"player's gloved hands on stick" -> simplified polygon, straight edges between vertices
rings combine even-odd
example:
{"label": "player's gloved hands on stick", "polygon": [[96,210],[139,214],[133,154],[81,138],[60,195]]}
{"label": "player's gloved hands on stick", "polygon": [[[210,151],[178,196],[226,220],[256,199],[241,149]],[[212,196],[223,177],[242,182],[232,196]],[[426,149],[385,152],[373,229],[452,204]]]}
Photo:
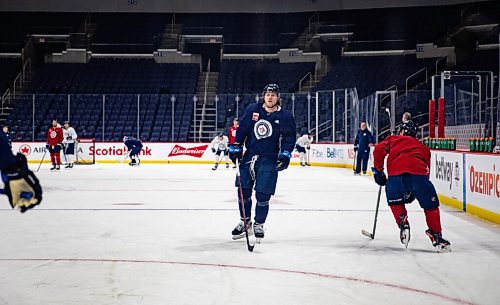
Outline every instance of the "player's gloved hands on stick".
{"label": "player's gloved hands on stick", "polygon": [[45,149],[50,149],[50,145],[48,144],[47,143],[45,147],[47,148]]}
{"label": "player's gloved hands on stick", "polygon": [[18,152],[15,162],[8,166],[2,173],[2,179],[5,185],[4,193],[8,196],[9,202],[12,208],[18,208],[23,213],[28,210],[41,203],[42,199],[42,189],[39,181],[32,171],[28,169],[26,156]]}
{"label": "player's gloved hands on stick", "polygon": [[358,146],[356,146],[358,145],[354,146],[354,151],[357,152],[358,150]]}
{"label": "player's gloved hands on stick", "polygon": [[379,171],[373,167],[372,166],[372,171],[374,175],[374,179],[377,184],[381,186],[382,186],[386,185],[387,181],[387,178],[383,170],[383,169]]}
{"label": "player's gloved hands on stick", "polygon": [[285,169],[289,166],[291,156],[290,152],[286,151],[282,151],[278,156],[277,165],[276,167],[277,171],[281,171]]}
{"label": "player's gloved hands on stick", "polygon": [[306,149],[309,150],[310,150],[310,146],[307,146]]}
{"label": "player's gloved hands on stick", "polygon": [[228,155],[231,161],[235,164],[236,164],[236,160],[238,160],[238,162],[242,159],[243,149],[243,147],[239,144],[230,144],[228,148]]}
{"label": "player's gloved hands on stick", "polygon": [[72,140],[72,136],[69,136],[65,139],[69,141],[70,140]]}
{"label": "player's gloved hands on stick", "polygon": [[212,148],[211,150],[214,154],[216,152],[215,148]]}

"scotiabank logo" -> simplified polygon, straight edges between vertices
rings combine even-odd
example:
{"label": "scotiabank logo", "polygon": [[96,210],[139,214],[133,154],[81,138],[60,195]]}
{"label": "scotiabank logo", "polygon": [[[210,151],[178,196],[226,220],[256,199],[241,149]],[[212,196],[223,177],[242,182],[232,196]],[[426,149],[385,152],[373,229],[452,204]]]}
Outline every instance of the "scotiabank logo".
{"label": "scotiabank logo", "polygon": [[175,145],[171,152],[169,153],[168,157],[178,156],[181,155],[186,155],[191,156],[197,158],[201,158],[201,157],[206,150],[208,146],[209,145],[205,145],[197,147],[189,148],[185,148],[179,145]]}
{"label": "scotiabank logo", "polygon": [[[111,156],[123,156],[127,153],[128,149],[124,146],[120,148],[115,147],[115,146],[104,148],[99,148],[95,149],[92,145],[89,149],[89,155],[104,156],[110,155]],[[148,146],[144,146],[141,150],[141,151],[140,155],[145,156],[151,156],[151,152],[152,150]]]}
{"label": "scotiabank logo", "polygon": [[474,166],[470,166],[469,170],[470,176],[470,191],[473,193],[477,193],[490,196],[494,196],[500,198],[500,173],[497,174],[495,164],[493,164],[493,171],[477,171]]}

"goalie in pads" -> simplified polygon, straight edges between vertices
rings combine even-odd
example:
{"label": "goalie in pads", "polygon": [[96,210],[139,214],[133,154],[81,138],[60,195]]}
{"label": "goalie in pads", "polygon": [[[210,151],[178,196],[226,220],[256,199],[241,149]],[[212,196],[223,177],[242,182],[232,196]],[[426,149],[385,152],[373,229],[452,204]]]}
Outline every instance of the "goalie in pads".
{"label": "goalie in pads", "polygon": [[10,204],[12,208],[19,209],[23,213],[39,204],[42,199],[42,188],[37,178],[32,171],[28,170],[27,159],[23,154],[19,153],[15,156],[13,155],[7,139],[4,133],[0,133],[0,167],[4,189],[0,191],[0,193],[7,195]]}

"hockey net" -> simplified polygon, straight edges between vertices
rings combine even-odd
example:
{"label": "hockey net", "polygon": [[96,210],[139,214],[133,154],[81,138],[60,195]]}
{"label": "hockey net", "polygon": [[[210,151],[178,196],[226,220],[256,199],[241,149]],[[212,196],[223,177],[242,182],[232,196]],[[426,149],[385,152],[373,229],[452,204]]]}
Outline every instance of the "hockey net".
{"label": "hockey net", "polygon": [[95,163],[95,139],[77,139],[75,150],[76,150],[76,160],[75,164],[84,165],[96,164]]}

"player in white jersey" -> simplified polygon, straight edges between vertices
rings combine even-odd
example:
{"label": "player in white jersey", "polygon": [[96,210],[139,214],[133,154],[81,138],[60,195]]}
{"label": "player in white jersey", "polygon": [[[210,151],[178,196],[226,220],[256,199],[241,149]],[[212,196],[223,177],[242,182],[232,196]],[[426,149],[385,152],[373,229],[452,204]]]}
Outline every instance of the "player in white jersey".
{"label": "player in white jersey", "polygon": [[222,158],[221,154],[223,154],[225,158],[226,164],[226,168],[230,167],[229,166],[228,149],[228,143],[229,141],[227,136],[226,136],[222,133],[221,133],[213,139],[210,145],[211,147],[212,152],[215,153],[215,164],[212,170],[216,170],[218,166],[219,162]]}
{"label": "player in white jersey", "polygon": [[64,124],[63,133],[64,155],[66,156],[67,166],[66,164],[65,168],[73,168],[75,160],[75,142],[77,138],[77,134],[73,127],[71,127],[69,122],[67,120]]}
{"label": "player in white jersey", "polygon": [[308,150],[310,149],[310,145],[313,139],[312,135],[311,133],[307,133],[297,139],[295,147],[300,156],[300,165],[303,166],[310,166]]}

